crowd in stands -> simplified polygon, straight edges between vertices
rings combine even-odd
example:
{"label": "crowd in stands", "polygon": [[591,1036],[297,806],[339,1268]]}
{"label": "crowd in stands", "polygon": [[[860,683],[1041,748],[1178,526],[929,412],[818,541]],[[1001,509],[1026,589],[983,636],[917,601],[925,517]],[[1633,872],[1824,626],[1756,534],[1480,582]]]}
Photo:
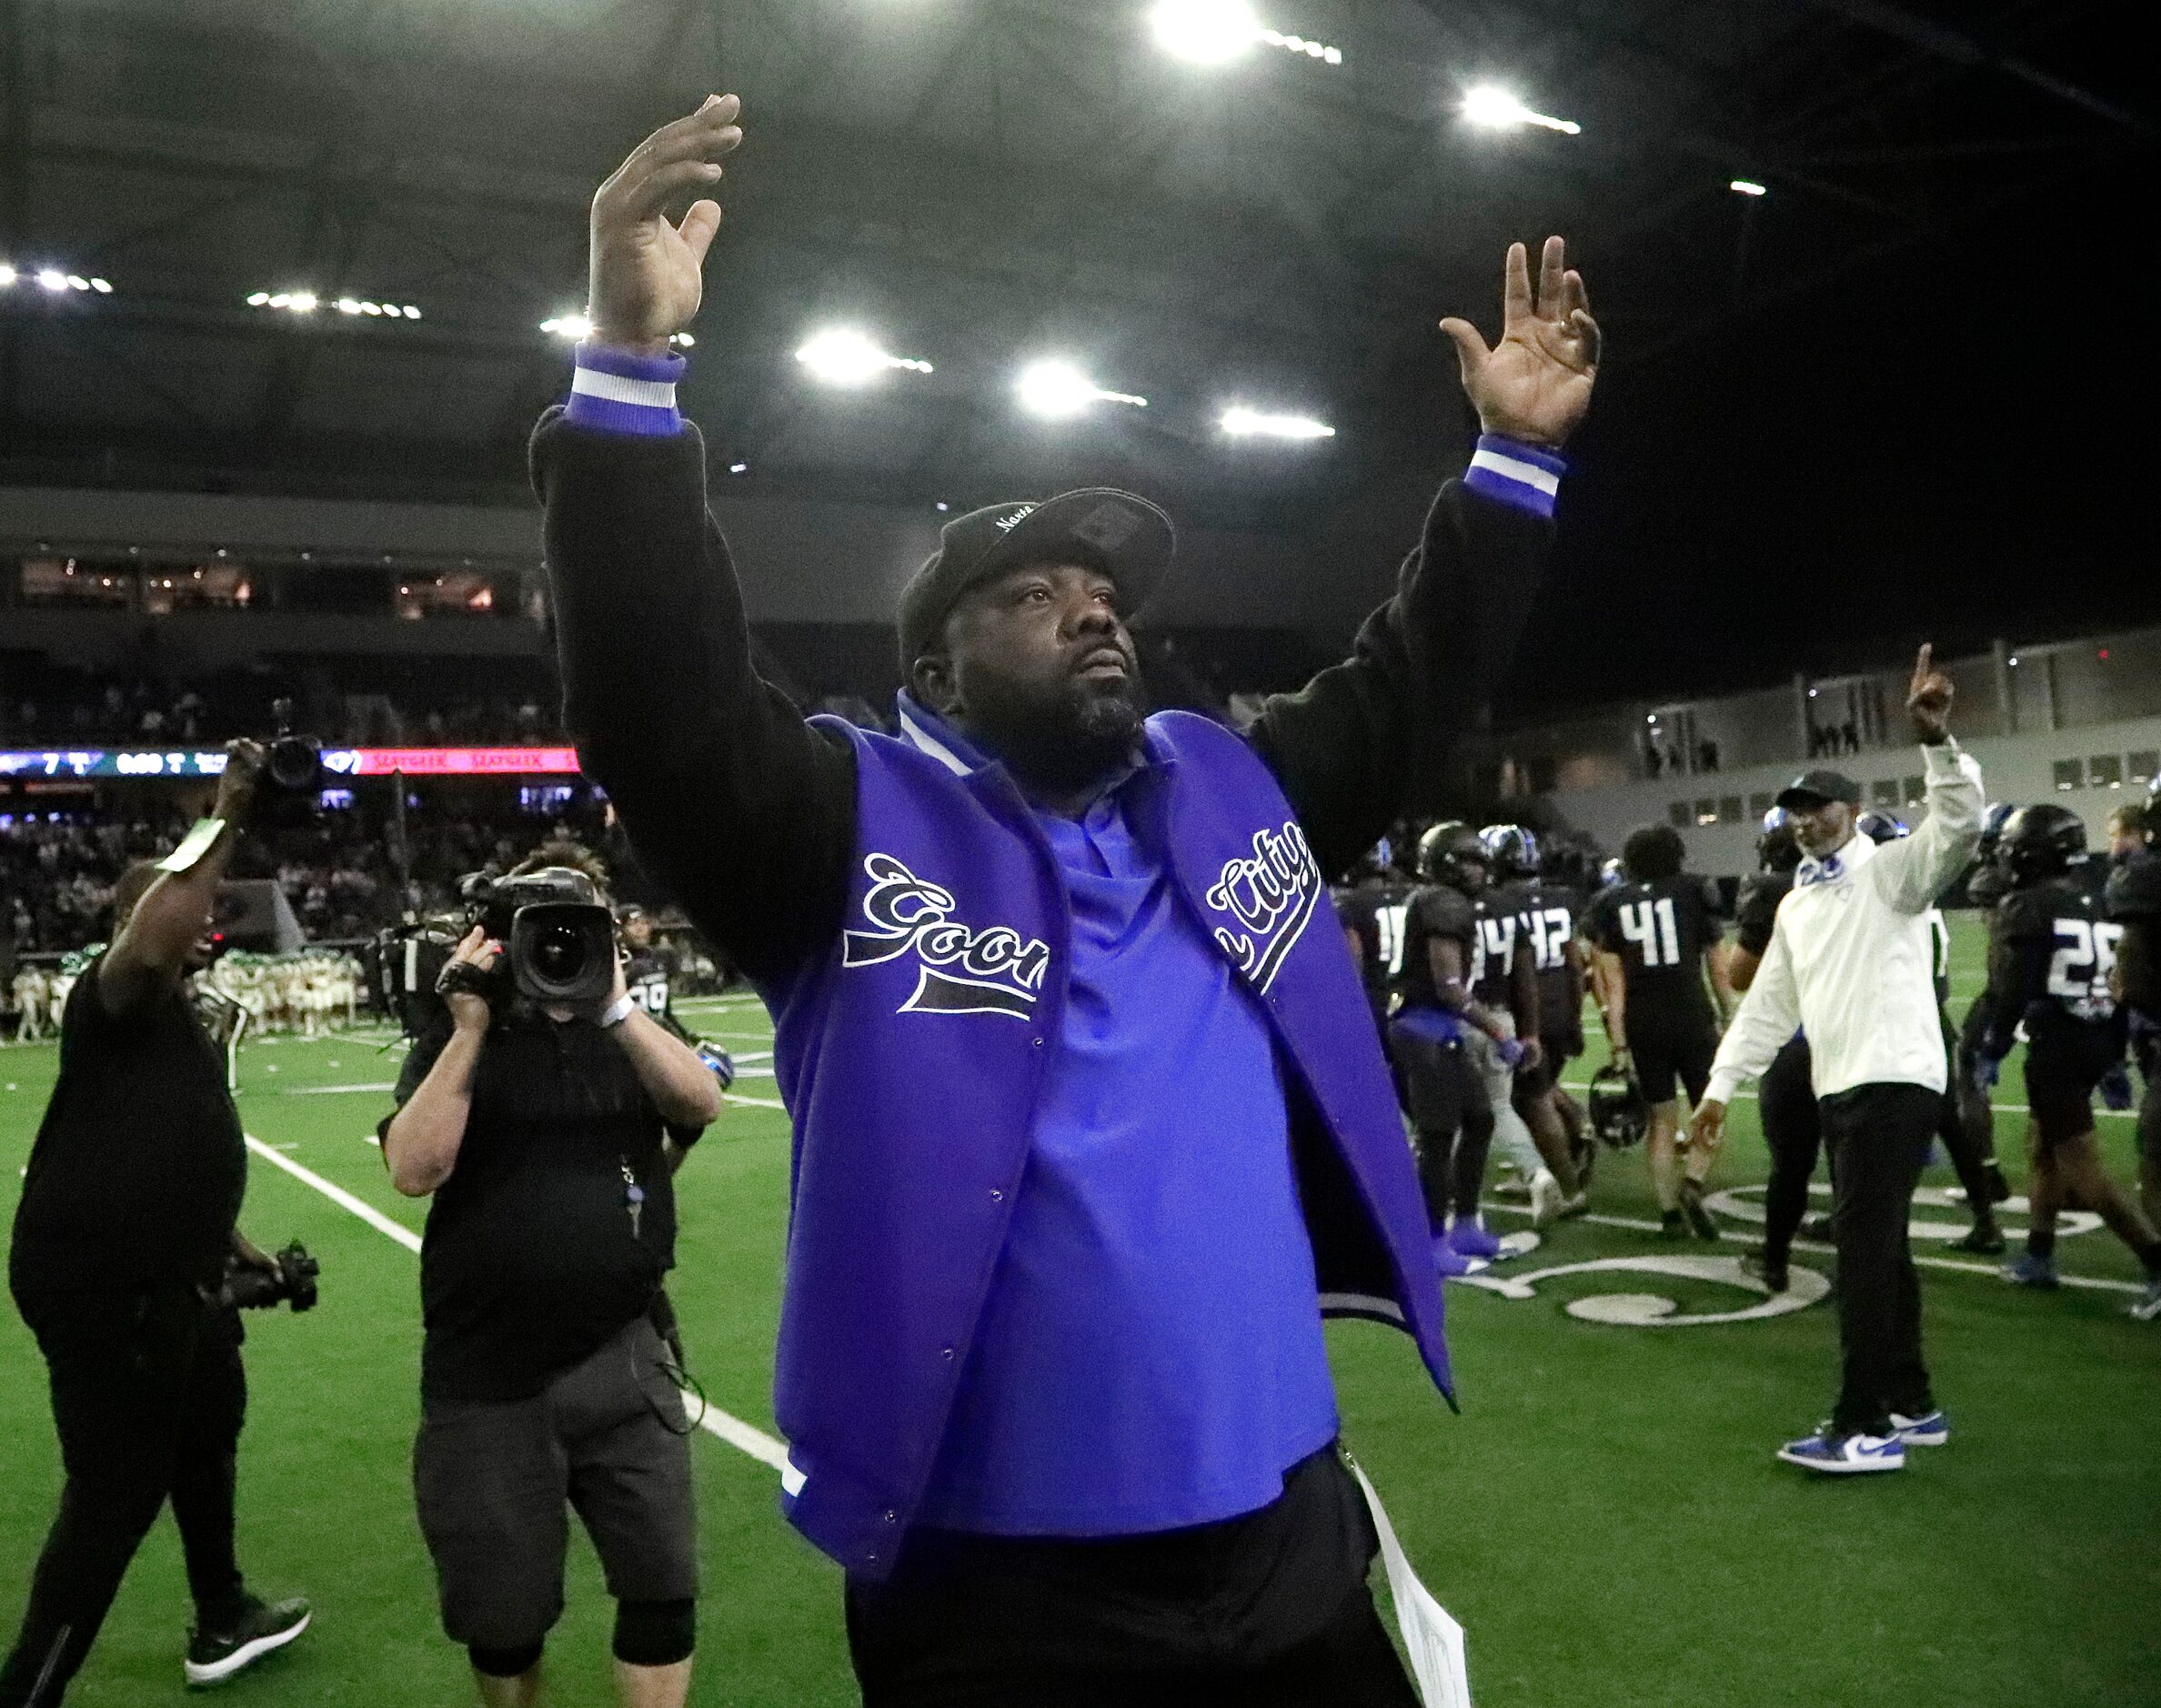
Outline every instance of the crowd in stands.
{"label": "crowd in stands", "polygon": [[[600,849],[615,869],[621,899],[649,901],[620,837],[605,822],[605,807],[588,799],[552,801],[543,813],[520,804],[515,788],[493,785],[485,794],[464,790],[454,804],[428,799],[407,815],[410,882],[401,889],[394,829],[377,811],[323,810],[252,830],[232,862],[232,877],[276,879],[309,941],[350,942],[365,939],[408,911],[428,911],[455,904],[459,879],[487,866],[504,870],[549,833],[573,836]],[[0,811],[0,948],[13,955],[70,950],[104,937],[115,879],[130,862],[170,850],[188,827],[176,812],[104,813],[88,808],[25,813]]]}

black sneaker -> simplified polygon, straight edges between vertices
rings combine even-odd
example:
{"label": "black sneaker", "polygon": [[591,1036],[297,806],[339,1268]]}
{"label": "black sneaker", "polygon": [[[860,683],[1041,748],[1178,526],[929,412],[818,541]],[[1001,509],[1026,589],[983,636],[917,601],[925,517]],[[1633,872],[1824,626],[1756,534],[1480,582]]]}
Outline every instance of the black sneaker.
{"label": "black sneaker", "polygon": [[1670,1210],[1662,1212],[1661,1223],[1656,1237],[1662,1241],[1678,1241],[1685,1237],[1688,1229],[1680,1210]]}
{"label": "black sneaker", "polygon": [[224,1633],[194,1631],[185,1664],[186,1684],[196,1689],[224,1683],[268,1653],[291,1643],[307,1629],[312,1617],[309,1603],[303,1598],[294,1598],[270,1605],[250,1595],[242,1614],[231,1631]]}
{"label": "black sneaker", "polygon": [[2013,1190],[2000,1164],[1992,1158],[1983,1165],[1983,1172],[1988,1184],[1990,1205],[2000,1204],[2009,1200],[2013,1194]]}
{"label": "black sneaker", "polygon": [[1774,1260],[1761,1252],[1751,1251],[1738,1260],[1741,1270],[1759,1281],[1772,1294],[1781,1294],[1788,1291],[1790,1281],[1788,1263],[1784,1260]]}
{"label": "black sneaker", "polygon": [[1825,1214],[1814,1216],[1805,1220],[1799,1230],[1799,1236],[1809,1241],[1827,1244],[1834,1243],[1834,1230],[1832,1216]]}
{"label": "black sneaker", "polygon": [[1714,1241],[1722,1238],[1717,1222],[1704,1204],[1702,1183],[1684,1178],[1680,1188],[1681,1211],[1695,1237],[1701,1241]]}
{"label": "black sneaker", "polygon": [[2006,1239],[1998,1225],[1990,1222],[1978,1222],[1960,1240],[1955,1242],[1954,1249],[1984,1255],[2000,1255],[2006,1251]]}

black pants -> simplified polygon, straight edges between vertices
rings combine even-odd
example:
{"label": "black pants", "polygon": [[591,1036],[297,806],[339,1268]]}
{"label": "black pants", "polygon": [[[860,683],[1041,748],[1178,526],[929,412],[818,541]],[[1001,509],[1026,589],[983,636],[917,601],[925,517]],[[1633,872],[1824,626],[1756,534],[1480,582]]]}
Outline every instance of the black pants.
{"label": "black pants", "polygon": [[216,1629],[239,1616],[244,1591],[234,1552],[235,1465],[246,1399],[236,1313],[204,1306],[191,1287],[175,1287],[154,1294],[16,1295],[48,1364],[52,1401],[65,1477],[60,1505],[35,1571],[21,1633],[0,1674],[0,1708],[54,1708],[89,1650],[136,1549],[168,1498],[180,1532],[199,1624]]}
{"label": "black pants", "polygon": [[1975,1091],[1982,1105],[1977,1114],[1965,1092],[1971,1086],[1970,1058],[1961,1032],[1954,1027],[1946,1011],[1942,1018],[1951,1083],[1940,1108],[1937,1131],[1967,1196],[1969,1209],[1977,1224],[1992,1223],[1995,1181],[1989,1170],[1997,1163],[1993,1148],[1993,1118],[1986,1106],[1986,1093]]}
{"label": "black pants", "polygon": [[1249,1708],[1417,1708],[1418,1699],[1375,1610],[1364,1576],[1377,1545],[1362,1494],[1332,1448],[1292,1469],[1280,1501],[1237,1520],[1151,1536],[1087,1541],[1015,1539],[921,1531],[910,1536],[892,1579],[880,1584],[851,1577],[845,1594],[849,1649],[867,1708],[1178,1708],[1221,1703]]}
{"label": "black pants", "polygon": [[1836,1430],[1882,1432],[1892,1412],[1920,1417],[1935,1408],[1922,1352],[1919,1286],[1907,1240],[1911,1203],[1939,1118],[1942,1094],[1919,1085],[1874,1082],[1819,1100],[1823,1131],[1834,1160],[1834,1211],[1842,1381],[1832,1422]]}
{"label": "black pants", "polygon": [[1759,1083],[1759,1112],[1770,1160],[1770,1174],[1765,1192],[1764,1257],[1777,1265],[1789,1261],[1793,1241],[1805,1215],[1809,1188],[1821,1150],[1822,1130],[1817,1102],[1811,1083],[1812,1058],[1806,1038],[1797,1035],[1780,1050]]}

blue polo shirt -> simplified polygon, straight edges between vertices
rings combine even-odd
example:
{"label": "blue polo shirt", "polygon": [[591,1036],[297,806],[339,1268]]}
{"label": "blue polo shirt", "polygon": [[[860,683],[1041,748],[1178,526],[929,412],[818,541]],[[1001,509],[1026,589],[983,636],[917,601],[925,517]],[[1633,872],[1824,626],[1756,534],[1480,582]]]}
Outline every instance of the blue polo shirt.
{"label": "blue polo shirt", "polygon": [[1297,1196],[1282,1071],[1261,1010],[1177,899],[1166,866],[1131,833],[1121,786],[1097,800],[1082,819],[1037,815],[1062,868],[1072,915],[1069,997],[1010,1229],[918,1522],[998,1535],[1125,1535],[1214,1522],[1252,1511],[1279,1498],[1285,1469],[1329,1443],[1339,1431],[1311,1246]]}

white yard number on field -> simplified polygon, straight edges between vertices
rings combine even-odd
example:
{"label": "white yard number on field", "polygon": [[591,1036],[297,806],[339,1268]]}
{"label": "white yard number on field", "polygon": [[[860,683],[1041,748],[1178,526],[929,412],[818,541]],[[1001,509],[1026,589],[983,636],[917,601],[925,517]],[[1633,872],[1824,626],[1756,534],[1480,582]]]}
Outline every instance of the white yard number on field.
{"label": "white yard number on field", "polygon": [[1647,970],[1680,964],[1679,936],[1674,905],[1671,897],[1621,905],[1617,910],[1623,938],[1639,945],[1643,964]]}

